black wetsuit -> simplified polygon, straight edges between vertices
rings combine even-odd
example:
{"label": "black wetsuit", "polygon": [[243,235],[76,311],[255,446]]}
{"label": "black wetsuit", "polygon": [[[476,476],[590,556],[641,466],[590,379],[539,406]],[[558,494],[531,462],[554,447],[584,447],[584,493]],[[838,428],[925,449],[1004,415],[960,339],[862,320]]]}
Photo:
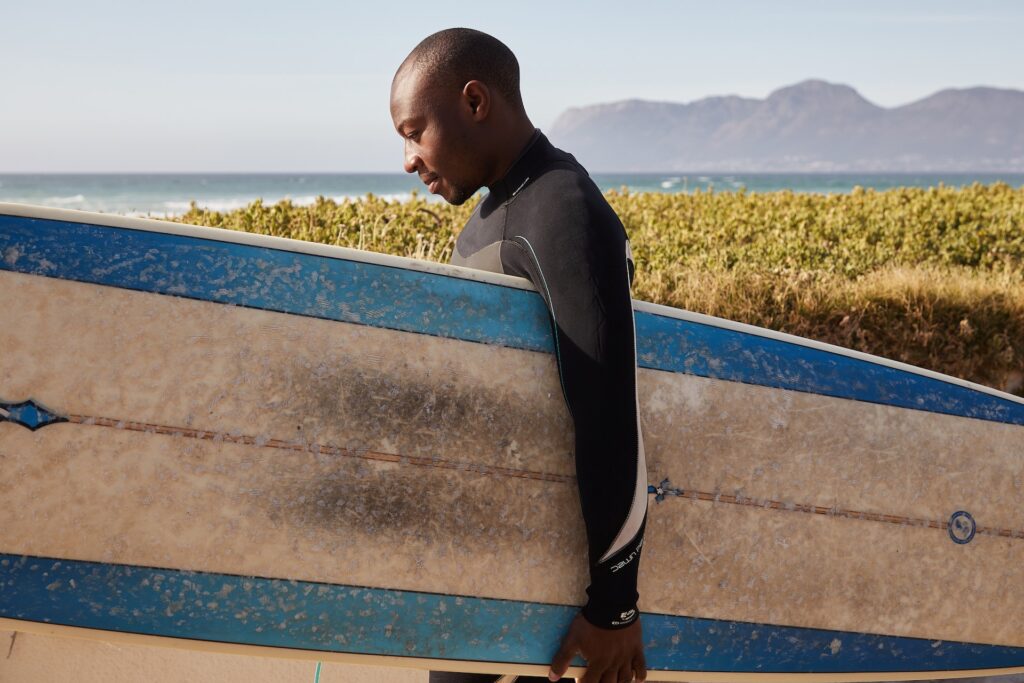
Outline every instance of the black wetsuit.
{"label": "black wetsuit", "polygon": [[637,619],[637,575],[647,507],[646,467],[640,429],[636,385],[635,335],[630,287],[634,270],[625,228],[583,167],[569,154],[557,149],[538,130],[518,160],[480,203],[459,236],[451,263],[529,278],[544,299],[550,313],[562,389],[575,429],[575,462],[583,515],[588,539],[591,581],[582,615],[595,626],[621,629]]}

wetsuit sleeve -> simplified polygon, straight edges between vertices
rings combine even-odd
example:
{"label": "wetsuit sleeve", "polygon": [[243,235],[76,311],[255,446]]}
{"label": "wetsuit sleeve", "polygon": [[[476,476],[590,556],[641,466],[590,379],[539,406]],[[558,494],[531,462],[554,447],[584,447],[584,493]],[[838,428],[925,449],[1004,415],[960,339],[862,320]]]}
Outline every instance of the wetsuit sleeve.
{"label": "wetsuit sleeve", "polygon": [[637,402],[634,318],[630,293],[631,265],[627,259],[628,243],[620,221],[601,196],[580,185],[590,181],[574,173],[566,173],[550,198],[533,199],[526,207],[542,207],[534,215],[517,217],[516,224],[530,226],[519,234],[506,235],[501,257],[509,271],[529,278],[544,297],[551,316],[562,388],[575,430],[575,460],[583,517],[587,532],[591,581],[583,614],[594,626],[621,629],[637,619],[637,576],[647,508],[647,481]]}

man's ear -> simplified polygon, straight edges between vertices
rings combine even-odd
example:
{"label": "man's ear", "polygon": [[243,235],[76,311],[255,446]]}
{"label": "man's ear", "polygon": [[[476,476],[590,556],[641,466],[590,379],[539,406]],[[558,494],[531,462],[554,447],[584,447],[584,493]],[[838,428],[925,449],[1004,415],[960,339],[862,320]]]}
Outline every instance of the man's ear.
{"label": "man's ear", "polygon": [[490,90],[483,82],[476,80],[470,80],[465,85],[462,92],[463,96],[463,100],[471,115],[474,121],[483,121],[489,114],[491,102],[492,103]]}

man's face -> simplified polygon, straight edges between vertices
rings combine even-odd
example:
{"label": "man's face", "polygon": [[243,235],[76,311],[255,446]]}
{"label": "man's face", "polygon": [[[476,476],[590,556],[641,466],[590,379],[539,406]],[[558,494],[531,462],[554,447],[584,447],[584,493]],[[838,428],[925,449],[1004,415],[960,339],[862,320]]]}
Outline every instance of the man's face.
{"label": "man's face", "polygon": [[427,82],[418,69],[407,67],[400,70],[392,85],[390,107],[394,126],[404,142],[404,170],[409,173],[416,172],[432,194],[438,194],[451,204],[459,205],[465,202],[484,184],[481,162],[472,142],[473,129],[472,110],[464,103],[461,91],[447,92],[440,87]]}

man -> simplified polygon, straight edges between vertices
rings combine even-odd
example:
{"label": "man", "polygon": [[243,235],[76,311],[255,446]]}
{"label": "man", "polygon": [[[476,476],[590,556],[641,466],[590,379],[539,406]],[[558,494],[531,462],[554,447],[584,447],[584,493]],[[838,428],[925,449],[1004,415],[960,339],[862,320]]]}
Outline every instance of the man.
{"label": "man", "polygon": [[[633,267],[624,227],[593,182],[572,156],[553,147],[527,117],[519,89],[519,68],[515,56],[503,43],[482,32],[458,28],[435,33],[421,42],[399,67],[392,84],[390,106],[394,125],[404,141],[405,171],[418,174],[431,191],[453,204],[462,204],[485,185],[489,190],[458,238],[452,263],[530,278],[547,304],[552,323],[559,374],[575,431],[575,458],[583,516],[587,530],[591,577],[587,603],[573,622],[550,666],[549,680],[558,680],[578,652],[588,661],[584,683],[621,683],[646,677],[636,583],[647,508],[647,483],[636,391],[635,337],[630,289]],[[431,673],[431,682],[484,681],[495,677]]]}

